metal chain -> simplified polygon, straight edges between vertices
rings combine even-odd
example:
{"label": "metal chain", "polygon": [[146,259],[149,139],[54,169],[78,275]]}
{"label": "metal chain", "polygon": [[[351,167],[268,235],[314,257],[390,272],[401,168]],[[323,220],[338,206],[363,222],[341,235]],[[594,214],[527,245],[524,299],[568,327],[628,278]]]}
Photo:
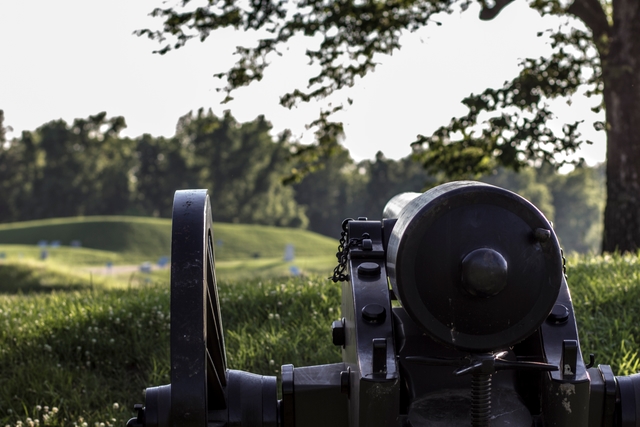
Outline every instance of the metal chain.
{"label": "metal chain", "polygon": [[347,262],[348,256],[348,250],[352,244],[351,240],[347,245],[346,238],[348,233],[347,229],[348,227],[348,223],[354,219],[352,218],[346,218],[342,223],[342,229],[341,236],[339,241],[338,252],[336,253],[336,257],[338,261],[338,265],[334,269],[332,277],[328,278],[335,283],[339,281],[345,281],[349,280],[349,275],[344,273],[346,269]]}

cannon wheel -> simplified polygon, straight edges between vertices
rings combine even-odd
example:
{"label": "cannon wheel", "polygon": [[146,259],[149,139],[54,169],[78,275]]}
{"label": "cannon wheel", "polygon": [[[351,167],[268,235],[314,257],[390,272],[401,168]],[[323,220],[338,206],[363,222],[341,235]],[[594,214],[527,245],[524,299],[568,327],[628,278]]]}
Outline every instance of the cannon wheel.
{"label": "cannon wheel", "polygon": [[208,410],[226,409],[224,389],[226,382],[226,358],[215,272],[211,207],[207,190],[180,190],[175,193],[172,220],[171,263],[171,405],[172,425],[187,427],[202,427],[207,425]]}

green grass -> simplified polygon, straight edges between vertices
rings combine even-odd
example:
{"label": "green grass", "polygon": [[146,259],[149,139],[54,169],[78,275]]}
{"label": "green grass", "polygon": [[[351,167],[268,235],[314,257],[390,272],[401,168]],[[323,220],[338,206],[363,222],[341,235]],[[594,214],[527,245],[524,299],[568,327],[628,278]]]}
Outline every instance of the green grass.
{"label": "green grass", "polygon": [[39,264],[33,261],[23,261],[19,262],[7,262],[0,265],[0,292],[7,294],[17,294],[21,293],[65,291],[80,289],[91,286],[91,283],[84,277],[76,275],[74,272],[63,266],[55,266],[51,267],[43,264]]}
{"label": "green grass", "polygon": [[[4,262],[0,272],[0,425],[16,426],[19,420],[27,426],[27,417],[53,426],[122,425],[132,415],[132,404],[142,402],[144,387],[169,383],[169,296],[167,271],[150,274],[151,282],[124,279],[118,287],[106,279],[102,282],[45,261]],[[262,263],[262,272],[274,272],[288,264],[270,265],[263,258],[235,264],[218,263],[221,306],[230,368],[277,376],[281,364],[290,363],[299,366],[337,362],[340,358],[339,351],[331,344],[330,323],[340,317],[340,287],[322,276],[240,280],[231,280],[235,271],[239,278],[248,269]],[[626,375],[640,371],[640,262],[636,256],[573,257],[568,260],[569,283],[578,320],[582,350],[586,354],[595,352],[597,364],[611,364],[615,375]]]}
{"label": "green grass", "polygon": [[[77,248],[61,246],[56,248],[46,247],[47,255],[47,261],[51,264],[61,264],[77,266],[105,265],[108,261],[114,264],[130,264],[133,260],[129,256],[114,252],[104,250],[85,248]],[[4,259],[11,260],[40,260],[42,249],[34,245],[10,244],[0,244],[0,254],[4,254]]]}
{"label": "green grass", "polygon": [[[169,293],[166,284],[126,289],[87,288],[69,292],[37,293],[0,296],[0,424],[11,425],[39,418],[44,425],[43,407],[57,408],[57,413],[47,419],[51,426],[60,426],[102,423],[109,425],[122,425],[133,415],[131,409],[134,403],[143,401],[142,390],[148,386],[169,383]],[[328,280],[315,280],[299,277],[283,279],[220,284],[220,294],[229,364],[231,368],[276,375],[280,364],[293,363],[298,366],[339,361],[339,351],[331,344],[330,325],[338,316],[340,302],[339,287]]]}
{"label": "green grass", "polygon": [[627,375],[640,371],[640,262],[637,255],[613,256],[608,255],[604,257],[594,256],[573,256],[568,259],[568,281],[578,322],[581,348],[584,354],[595,353],[596,363],[612,365],[614,373],[618,375]]}
{"label": "green grass", "polygon": [[0,379],[0,421],[4,424],[28,423],[27,418],[38,419],[45,425],[44,412],[36,407],[57,408],[58,412],[49,419],[50,425],[63,426],[102,423],[121,426],[129,414],[132,400],[141,400],[144,381],[161,381],[168,377],[168,336],[168,290],[166,286],[151,289],[111,290],[87,289],[80,291],[0,297]]}
{"label": "green grass", "polygon": [[[39,250],[34,246],[40,241],[58,241],[64,246],[69,246],[72,240],[79,240],[84,248],[106,251],[103,262],[108,261],[111,256],[119,263],[124,256],[124,262],[135,263],[146,261],[155,261],[160,257],[169,255],[171,240],[171,221],[167,219],[123,216],[98,216],[94,217],[65,218],[31,221],[7,224],[0,224],[0,252],[27,254],[26,249],[12,247],[12,245],[31,245],[37,252],[34,256],[39,257]],[[216,258],[221,261],[258,258],[283,258],[286,244],[294,244],[296,257],[314,257],[320,254],[334,255],[338,241],[306,230],[255,225],[214,223],[213,227]],[[57,251],[76,250],[68,248],[51,249],[50,252]],[[95,263],[99,258],[100,253],[95,253]]]}
{"label": "green grass", "polygon": [[295,267],[300,272],[306,275],[319,275],[323,277],[329,277],[337,263],[335,256],[314,257],[296,257],[294,261],[286,262],[279,258],[226,261],[220,261],[216,262],[216,276],[222,280],[232,280],[236,281],[241,280],[252,279],[258,277],[268,278],[269,277],[284,277],[292,274],[291,269]]}
{"label": "green grass", "polygon": [[10,260],[0,263],[0,294],[15,294],[48,293],[59,291],[67,291],[98,288],[129,288],[146,284],[152,281],[156,283],[169,283],[170,278],[168,270],[158,271],[151,275],[136,271],[120,275],[95,274],[84,268],[74,268],[68,265],[24,259],[26,260]]}
{"label": "green grass", "polygon": [[[136,284],[142,282],[168,282],[170,278],[170,268],[157,269],[148,274],[137,271],[118,272],[117,266],[132,262],[126,257],[104,251],[70,248],[59,248],[51,250],[47,260],[39,260],[39,248],[17,245],[9,251],[5,251],[7,258],[0,261],[0,283],[12,283],[4,286],[2,292],[19,292],[60,290],[75,286],[79,283],[90,283],[119,287],[128,287],[131,283]],[[297,257],[292,261],[287,262],[280,258],[241,259],[230,261],[216,261],[216,276],[222,280],[244,280],[256,278],[283,277],[292,275],[292,268],[305,275],[318,275],[328,278],[337,262],[334,255],[322,257]],[[104,258],[114,263],[114,267],[109,270],[105,264]],[[13,245],[0,246],[0,252],[8,247]]]}

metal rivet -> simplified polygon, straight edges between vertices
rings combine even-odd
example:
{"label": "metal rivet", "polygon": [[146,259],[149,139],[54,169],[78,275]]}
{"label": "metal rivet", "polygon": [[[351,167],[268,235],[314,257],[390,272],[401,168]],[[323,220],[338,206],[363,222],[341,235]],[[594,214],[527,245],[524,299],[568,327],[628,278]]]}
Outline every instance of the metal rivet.
{"label": "metal rivet", "polygon": [[374,304],[369,304],[362,308],[362,316],[365,321],[372,323],[381,323],[385,321],[386,315],[386,309],[382,306],[378,304],[372,303]]}
{"label": "metal rivet", "polygon": [[569,316],[569,312],[568,308],[561,304],[556,304],[553,308],[547,319],[550,323],[555,324],[560,324],[564,323],[568,320]]}
{"label": "metal rivet", "polygon": [[357,269],[358,275],[369,276],[379,276],[381,272],[381,268],[379,264],[372,262],[365,262],[361,264],[360,264]]}
{"label": "metal rivet", "polygon": [[547,229],[541,228],[537,228],[534,232],[534,236],[537,241],[541,243],[548,242],[551,237],[551,231]]}

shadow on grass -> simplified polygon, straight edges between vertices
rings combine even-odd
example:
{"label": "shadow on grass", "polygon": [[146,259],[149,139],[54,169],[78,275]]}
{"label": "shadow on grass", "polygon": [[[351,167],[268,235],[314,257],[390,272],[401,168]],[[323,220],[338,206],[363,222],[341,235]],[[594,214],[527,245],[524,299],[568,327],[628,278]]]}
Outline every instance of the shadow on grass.
{"label": "shadow on grass", "polygon": [[76,283],[70,282],[69,278],[49,271],[31,269],[25,266],[7,264],[9,265],[0,265],[0,294],[50,293],[56,291],[74,291],[88,288],[91,285],[84,283]]}

